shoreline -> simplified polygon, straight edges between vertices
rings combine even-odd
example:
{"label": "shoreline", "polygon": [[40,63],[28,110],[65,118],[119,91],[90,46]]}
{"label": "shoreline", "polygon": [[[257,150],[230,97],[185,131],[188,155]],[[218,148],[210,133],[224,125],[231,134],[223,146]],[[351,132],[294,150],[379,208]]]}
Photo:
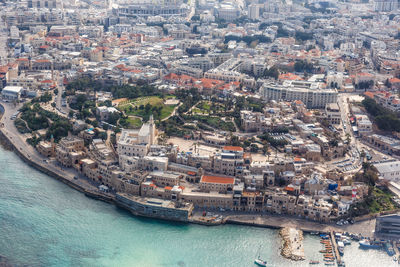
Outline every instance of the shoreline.
{"label": "shoreline", "polygon": [[[289,226],[294,227],[308,233],[314,232],[327,233],[333,230],[340,232],[346,231],[329,224],[322,224],[318,222],[304,219],[297,219],[301,221],[295,222],[294,218],[284,216],[280,218],[291,222],[279,222],[280,219],[271,214],[265,218],[265,214],[242,214],[228,215],[225,219],[218,222],[210,222],[194,218],[200,216],[193,216],[184,222],[177,220],[147,216],[144,214],[138,214],[122,203],[119,202],[114,195],[107,194],[88,189],[81,185],[76,180],[71,180],[43,166],[31,158],[20,151],[17,147],[4,132],[5,127],[0,127],[0,142],[5,149],[15,152],[25,163],[39,171],[51,177],[52,177],[91,198],[113,204],[116,206],[128,211],[135,216],[150,218],[160,220],[165,220],[173,222],[189,223],[207,226],[214,226],[228,224],[258,227],[263,228],[278,229]],[[5,112],[5,108],[1,102],[0,104],[0,121],[2,120]],[[246,218],[250,216],[251,218]]]}

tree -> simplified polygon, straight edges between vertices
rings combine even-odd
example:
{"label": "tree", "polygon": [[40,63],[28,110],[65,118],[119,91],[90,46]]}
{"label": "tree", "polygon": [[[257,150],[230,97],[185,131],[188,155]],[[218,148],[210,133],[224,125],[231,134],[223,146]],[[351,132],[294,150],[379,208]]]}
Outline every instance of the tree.
{"label": "tree", "polygon": [[230,144],[233,146],[241,146],[241,144],[238,137],[234,135],[231,135],[230,140]]}
{"label": "tree", "polygon": [[297,60],[294,65],[294,68],[296,72],[306,72],[310,73],[313,72],[314,68],[313,64],[308,62],[304,60]]}
{"label": "tree", "polygon": [[363,160],[366,156],[366,154],[364,150],[362,150],[360,154],[360,156]]}
{"label": "tree", "polygon": [[280,73],[277,67],[276,66],[272,66],[271,68],[265,70],[264,73],[264,77],[271,77],[275,79],[276,81],[279,77]]}
{"label": "tree", "polygon": [[250,151],[253,153],[257,153],[258,151],[258,146],[255,144],[251,144],[250,147]]}
{"label": "tree", "polygon": [[358,173],[354,175],[353,180],[363,182],[369,185],[374,186],[375,186],[375,184],[378,179],[378,172],[376,168],[369,162],[363,162],[362,165],[362,169],[363,171]]}
{"label": "tree", "polygon": [[314,34],[305,32],[297,31],[296,30],[295,37],[296,39],[300,41],[304,41],[313,39],[313,35]]}
{"label": "tree", "polygon": [[390,79],[386,79],[385,84],[386,87],[391,88],[392,86],[389,80]]}
{"label": "tree", "polygon": [[146,114],[148,114],[150,111],[152,107],[148,102],[147,104],[146,104],[144,109]]}
{"label": "tree", "polygon": [[267,154],[268,152],[268,145],[266,141],[265,143],[264,141],[262,150],[264,154]]}
{"label": "tree", "polygon": [[111,113],[110,113],[108,118],[107,123],[114,125],[116,125],[120,117],[120,116],[119,112],[113,112]]}
{"label": "tree", "polygon": [[120,126],[119,128],[118,126],[114,128],[114,133],[116,134],[121,132]]}
{"label": "tree", "polygon": [[98,135],[98,137],[102,139],[103,140],[107,140],[108,136],[107,132],[100,132]]}

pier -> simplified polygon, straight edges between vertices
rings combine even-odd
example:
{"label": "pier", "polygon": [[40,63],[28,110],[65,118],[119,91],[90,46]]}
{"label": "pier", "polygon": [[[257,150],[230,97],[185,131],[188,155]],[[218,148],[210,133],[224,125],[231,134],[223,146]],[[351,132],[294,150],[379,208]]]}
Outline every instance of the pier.
{"label": "pier", "polygon": [[334,234],[334,233],[332,230],[330,233],[331,243],[332,243],[335,255],[335,257],[339,266],[340,266],[340,265],[342,261],[341,262],[341,257],[338,249],[336,240]]}

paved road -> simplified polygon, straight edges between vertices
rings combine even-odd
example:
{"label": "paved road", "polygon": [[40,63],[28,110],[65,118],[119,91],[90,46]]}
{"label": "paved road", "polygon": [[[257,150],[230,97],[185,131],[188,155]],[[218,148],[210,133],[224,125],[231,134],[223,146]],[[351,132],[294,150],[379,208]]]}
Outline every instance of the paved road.
{"label": "paved road", "polygon": [[64,106],[62,106],[62,95],[65,90],[64,85],[63,87],[62,85],[58,87],[58,95],[54,98],[56,98],[56,106],[57,110],[63,114],[64,115],[68,115],[70,109],[68,107]]}
{"label": "paved road", "polygon": [[[1,102],[5,110],[3,115],[0,120],[3,126],[1,130],[10,140],[14,145],[19,152],[24,155],[29,159],[39,165],[51,171],[52,171],[74,183],[84,187],[89,190],[98,191],[97,187],[93,185],[82,175],[78,173],[75,169],[69,168],[65,168],[57,165],[56,161],[52,161],[43,156],[37,152],[37,150],[27,143],[23,136],[18,132],[14,124],[14,121],[9,118],[23,105],[19,104],[15,106],[13,104]],[[80,179],[74,179],[75,176]]]}
{"label": "paved road", "polygon": [[360,171],[361,167],[362,160],[360,156],[360,148],[359,150],[360,145],[352,130],[352,127],[349,121],[350,111],[349,104],[347,100],[349,94],[340,94],[338,100],[339,107],[340,107],[342,123],[345,135],[350,135],[350,150],[348,153],[350,156],[350,161],[351,165],[347,167],[355,168],[350,170],[343,170],[348,173],[354,173]]}
{"label": "paved road", "polygon": [[261,225],[278,228],[283,227],[291,227],[300,229],[306,231],[310,232],[321,231],[328,232],[330,231],[347,232],[355,234],[360,234],[365,237],[373,237],[375,226],[375,219],[368,220],[360,222],[357,222],[352,225],[351,224],[340,226],[333,224],[325,224],[304,219],[291,217],[272,215],[262,215],[256,214],[252,215],[248,214],[241,214],[239,215],[234,215],[228,216],[229,220],[250,224]]}

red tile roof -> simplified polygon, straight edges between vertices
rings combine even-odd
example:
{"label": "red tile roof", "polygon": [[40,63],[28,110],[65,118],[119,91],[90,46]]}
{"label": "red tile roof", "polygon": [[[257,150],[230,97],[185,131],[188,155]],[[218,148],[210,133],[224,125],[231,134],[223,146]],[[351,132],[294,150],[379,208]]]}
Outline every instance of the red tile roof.
{"label": "red tile roof", "polygon": [[287,73],[279,75],[279,79],[282,80],[304,80],[301,77],[292,73]]}
{"label": "red tile roof", "polygon": [[391,83],[400,83],[400,79],[398,78],[392,78],[388,81]]}
{"label": "red tile roof", "polygon": [[231,177],[227,177],[213,176],[203,175],[200,182],[206,183],[210,183],[227,184],[234,184],[235,178]]}
{"label": "red tile roof", "polygon": [[374,93],[372,92],[365,92],[364,95],[370,98],[374,98]]}
{"label": "red tile roof", "polygon": [[243,152],[243,148],[239,146],[225,146],[224,145],[223,150],[232,151],[239,151]]}
{"label": "red tile roof", "polygon": [[45,80],[41,81],[41,83],[53,83],[53,81],[51,80]]}

